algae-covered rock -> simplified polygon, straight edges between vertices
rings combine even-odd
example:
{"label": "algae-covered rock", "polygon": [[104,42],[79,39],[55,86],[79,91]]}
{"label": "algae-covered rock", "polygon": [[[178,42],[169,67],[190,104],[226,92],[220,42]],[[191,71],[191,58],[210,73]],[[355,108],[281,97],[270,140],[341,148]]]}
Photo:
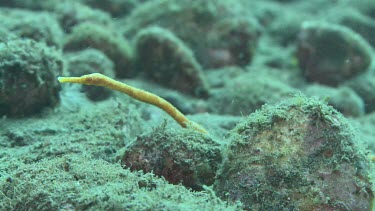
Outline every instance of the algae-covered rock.
{"label": "algae-covered rock", "polygon": [[347,82],[346,85],[350,87],[363,99],[366,113],[370,113],[374,111],[375,111],[375,77],[374,73],[368,73],[361,75]]}
{"label": "algae-covered rock", "polygon": [[156,25],[170,30],[188,46],[192,49],[198,61],[204,68],[215,67],[219,67],[231,65],[245,66],[251,63],[260,34],[260,27],[257,20],[247,10],[240,6],[237,2],[224,0],[197,0],[193,1],[187,0],[182,0],[178,1],[172,0],[164,1],[149,1],[136,8],[131,14],[118,23],[123,31],[125,36],[130,37],[134,36],[139,30],[149,26]]}
{"label": "algae-covered rock", "polygon": [[[57,19],[61,27],[66,33],[70,33],[72,28],[73,27],[80,24],[85,22],[89,22],[104,25],[109,25],[112,21],[110,15],[103,11],[89,7],[81,2],[74,0],[42,0],[44,1],[36,0],[0,0],[0,6],[5,7],[23,8],[24,9],[41,13],[49,12],[54,15],[52,19]],[[46,20],[45,22],[40,22],[40,24],[44,25],[50,21]],[[24,19],[25,17],[20,19]],[[34,27],[38,27],[37,25]],[[30,17],[32,19],[34,18]]]}
{"label": "algae-covered rock", "polygon": [[[256,19],[252,19],[250,15],[243,17],[235,17],[217,21],[209,31],[207,37],[205,48],[202,48],[196,51],[197,57],[204,67],[209,68],[215,68],[227,66],[239,66],[243,67],[249,65],[252,61],[255,54],[259,36],[260,36],[260,31]],[[197,48],[201,48],[196,46],[195,46]]]}
{"label": "algae-covered rock", "polygon": [[329,105],[333,106],[333,107],[346,116],[358,117],[363,115],[365,112],[365,104],[361,97],[349,87],[342,87],[334,88],[321,85],[311,85],[306,87],[304,93],[309,96],[316,96],[322,99],[326,99]]}
{"label": "algae-covered rock", "polygon": [[11,40],[15,40],[20,38],[19,37],[13,33],[8,30],[4,28],[0,28],[0,42],[3,43],[7,42]]}
{"label": "algae-covered rock", "polygon": [[125,0],[127,1],[121,0],[105,0],[107,1],[99,0],[82,0],[82,2],[90,6],[90,7],[97,8],[101,10],[105,11],[111,14],[112,17],[119,17],[124,16],[129,14],[133,9],[144,1],[148,1],[146,0]]}
{"label": "algae-covered rock", "polygon": [[62,2],[72,2],[72,0],[58,0],[60,1],[54,0],[46,0],[42,1],[38,0],[0,0],[0,6],[5,7],[10,7],[23,8],[31,10],[50,10],[56,7],[56,5]]}
{"label": "algae-covered rock", "polygon": [[[311,20],[313,18],[308,14],[303,11],[297,11],[293,8],[286,8],[282,7],[283,13],[277,13],[275,19],[270,26],[269,29],[273,39],[282,46],[295,45],[298,37],[298,33],[300,29],[302,23],[307,20]],[[279,7],[276,7],[277,11],[281,11]]]}
{"label": "algae-covered rock", "polygon": [[373,33],[375,30],[375,19],[368,16],[355,9],[351,8],[348,8],[336,7],[331,9],[334,10],[331,13],[328,17],[328,20],[335,22],[339,24],[347,27],[351,29],[362,36],[365,39],[374,47],[375,45],[375,36],[374,38]]}
{"label": "algae-covered rock", "polygon": [[369,176],[370,163],[363,150],[359,145],[347,120],[333,108],[313,99],[297,96],[275,106],[266,106],[251,115],[244,121],[240,123],[234,128],[224,163],[218,174],[214,189],[221,198],[234,202],[238,200],[242,202],[245,209],[254,210],[371,210],[372,201],[374,197]]}
{"label": "algae-covered rock", "polygon": [[167,30],[159,27],[149,27],[139,32],[135,39],[136,61],[136,67],[138,71],[142,72],[145,77],[162,85],[182,92],[188,94],[199,97],[208,97],[208,90],[201,66],[199,65],[190,49],[179,39],[174,34]]}
{"label": "algae-covered rock", "polygon": [[55,17],[52,13],[44,12],[36,12],[24,10],[14,9],[7,9],[1,8],[0,11],[1,27],[18,36],[23,38],[27,38],[32,39],[39,42],[43,42],[50,46],[61,47],[63,40],[63,36],[64,34],[58,22]]}
{"label": "algae-covered rock", "polygon": [[181,186],[168,184],[164,179],[158,178],[152,174],[143,174],[139,172],[131,172],[123,168],[118,164],[111,164],[104,161],[97,160],[93,160],[87,156],[77,155],[68,155],[47,160],[43,160],[39,162],[30,164],[25,164],[14,159],[1,159],[2,167],[2,172],[0,176],[0,187],[1,191],[0,210],[39,210],[43,211],[54,210],[239,210],[234,206],[227,206],[209,191],[197,193],[192,192]]}
{"label": "algae-covered rock", "polygon": [[246,74],[240,76],[227,82],[223,88],[212,89],[210,98],[208,100],[208,107],[210,112],[222,114],[241,115],[247,115],[253,112],[257,109],[261,108],[262,105],[275,103],[281,100],[289,97],[292,93],[296,93],[296,90],[277,78],[257,72]]}
{"label": "algae-covered rock", "polygon": [[367,148],[371,153],[370,155],[374,156],[375,154],[375,129],[374,131],[375,125],[375,112],[373,112],[356,119],[352,121],[354,121],[354,123],[357,123],[356,127],[358,128],[359,132],[359,134],[363,143],[367,146]]}
{"label": "algae-covered rock", "polygon": [[331,86],[335,86],[366,71],[371,62],[371,50],[368,43],[358,34],[347,27],[323,22],[304,22],[299,35],[298,46],[298,59],[300,67],[302,70],[305,78],[309,81],[316,82]]}
{"label": "algae-covered rock", "polygon": [[170,129],[165,129],[165,125],[155,129],[150,133],[140,136],[125,148],[121,161],[124,165],[132,170],[147,172],[152,172],[158,176],[162,176],[169,182],[173,184],[181,184],[194,190],[202,190],[204,185],[212,185],[214,181],[215,175],[222,160],[221,153],[221,145],[210,137],[206,135],[189,130],[178,131]]}
{"label": "algae-covered rock", "polygon": [[112,25],[112,20],[109,14],[103,11],[96,9],[94,9],[77,1],[73,0],[67,0],[63,1],[56,1],[54,6],[48,10],[55,14],[61,26],[66,33],[71,33],[74,27],[81,24],[86,23],[90,23],[99,25],[108,26]]}
{"label": "algae-covered rock", "polygon": [[46,107],[54,107],[59,100],[58,95],[60,87],[56,79],[63,69],[63,61],[60,52],[53,48],[47,47],[45,44],[26,39],[18,39],[0,44],[0,115],[18,116],[34,114]]}
{"label": "algae-covered rock", "polygon": [[112,29],[101,25],[90,23],[83,23],[74,27],[72,33],[67,36],[66,41],[64,47],[64,51],[68,52],[75,51],[83,50],[88,48],[92,48],[97,49],[101,51],[109,58],[114,62],[116,75],[118,77],[129,77],[133,75],[133,71],[131,57],[131,50],[129,44],[122,36]]}

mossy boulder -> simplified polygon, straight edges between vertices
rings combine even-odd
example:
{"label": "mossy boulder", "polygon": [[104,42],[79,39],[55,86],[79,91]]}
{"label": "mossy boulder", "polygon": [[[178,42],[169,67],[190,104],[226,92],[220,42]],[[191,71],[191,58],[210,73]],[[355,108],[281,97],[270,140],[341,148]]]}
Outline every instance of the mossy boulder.
{"label": "mossy boulder", "polygon": [[2,21],[1,27],[18,36],[19,37],[32,39],[39,42],[43,42],[49,46],[52,46],[60,48],[62,46],[64,33],[59,24],[56,18],[52,13],[46,12],[38,12],[16,9],[8,9],[0,8],[0,17]]}
{"label": "mossy boulder", "polygon": [[110,27],[105,27],[107,26],[91,23],[83,23],[74,27],[71,34],[68,35],[65,41],[64,47],[64,51],[67,52],[80,51],[85,49],[90,48],[96,49],[101,51],[109,58],[110,58],[115,65],[115,73],[117,77],[130,77],[134,75],[134,71],[132,65],[132,52],[129,43],[118,33]]}
{"label": "mossy boulder", "polygon": [[207,102],[209,111],[213,113],[222,114],[227,114],[240,116],[249,114],[260,108],[265,104],[272,104],[289,97],[292,94],[297,92],[297,90],[275,77],[262,73],[260,71],[243,74],[233,79],[226,81],[223,87],[212,89],[210,97]]}
{"label": "mossy boulder", "polygon": [[169,88],[171,88],[196,97],[208,97],[208,88],[203,74],[201,65],[197,61],[191,49],[182,42],[178,37],[168,30],[158,27],[149,27],[140,31],[135,38],[136,69],[146,78],[157,83]]}
{"label": "mossy boulder", "polygon": [[238,2],[223,0],[197,0],[193,1],[187,0],[168,0],[164,1],[149,1],[134,9],[130,15],[125,17],[118,22],[123,32],[126,37],[132,37],[140,30],[146,27],[156,25],[172,31],[178,37],[192,50],[196,57],[198,62],[205,68],[209,68],[235,65],[240,66],[245,66],[250,64],[255,53],[261,28],[257,20],[252,13],[243,7],[239,6]]}
{"label": "mossy boulder", "polygon": [[165,125],[155,129],[150,133],[140,136],[134,141],[125,147],[123,155],[121,159],[121,163],[132,170],[147,172],[152,172],[158,176],[162,176],[169,182],[173,184],[181,184],[194,190],[202,190],[204,185],[212,185],[214,181],[217,170],[222,160],[221,151],[221,146],[217,141],[213,140],[210,136],[190,130],[183,130],[179,131],[171,129],[166,129]]}
{"label": "mossy boulder", "polygon": [[370,162],[358,142],[348,121],[339,113],[331,107],[326,105],[315,99],[309,99],[301,96],[297,96],[282,103],[274,106],[266,106],[251,115],[244,121],[238,124],[232,131],[231,142],[226,153],[226,158],[217,178],[214,189],[219,196],[232,202],[241,201],[247,210],[371,210],[372,202],[374,196],[369,176]]}
{"label": "mossy boulder", "polygon": [[323,22],[304,22],[301,27],[298,38],[298,49],[297,56],[299,65],[306,80],[331,86],[337,86],[348,80],[365,72],[371,63],[371,49],[369,44],[363,37],[352,30],[344,26]]}
{"label": "mossy boulder", "polygon": [[322,85],[315,84],[307,86],[303,92],[309,96],[315,96],[327,101],[329,105],[333,106],[333,107],[346,116],[357,117],[364,115],[365,111],[365,104],[362,98],[354,91],[348,87],[342,86],[335,88]]}
{"label": "mossy boulder", "polygon": [[55,78],[63,71],[63,61],[60,52],[54,48],[48,47],[43,43],[38,43],[32,40],[24,39],[16,39],[0,44],[0,115],[17,116],[30,115],[41,111],[43,108],[55,106],[59,100],[58,94],[60,87]]}

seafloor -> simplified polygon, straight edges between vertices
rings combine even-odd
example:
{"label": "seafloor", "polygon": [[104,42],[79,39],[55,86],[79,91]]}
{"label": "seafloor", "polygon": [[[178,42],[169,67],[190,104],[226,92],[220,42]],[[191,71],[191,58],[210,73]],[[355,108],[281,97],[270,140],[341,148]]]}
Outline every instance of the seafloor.
{"label": "seafloor", "polygon": [[[375,36],[375,0],[310,0],[104,0],[0,0],[0,210],[371,210],[374,199],[373,164],[375,160],[375,65],[374,60]],[[58,82],[57,77],[79,76],[91,73],[101,73],[119,81],[155,94],[172,104],[188,118],[179,123],[161,109],[141,101],[148,101],[138,94],[134,94],[139,101],[121,93],[102,87]]]}

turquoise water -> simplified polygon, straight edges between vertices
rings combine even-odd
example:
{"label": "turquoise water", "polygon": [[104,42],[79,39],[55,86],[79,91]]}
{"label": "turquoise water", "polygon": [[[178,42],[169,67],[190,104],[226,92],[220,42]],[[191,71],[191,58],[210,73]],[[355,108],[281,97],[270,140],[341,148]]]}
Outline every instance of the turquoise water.
{"label": "turquoise water", "polygon": [[[0,210],[278,210],[372,210],[373,196],[372,167],[375,154],[375,93],[374,54],[375,38],[375,2],[370,0],[358,1],[341,0],[333,1],[266,0],[262,1],[229,0],[92,0],[0,1],[0,144]],[[58,81],[57,77],[78,77],[97,72],[110,78],[102,79],[87,77],[73,81]]]}

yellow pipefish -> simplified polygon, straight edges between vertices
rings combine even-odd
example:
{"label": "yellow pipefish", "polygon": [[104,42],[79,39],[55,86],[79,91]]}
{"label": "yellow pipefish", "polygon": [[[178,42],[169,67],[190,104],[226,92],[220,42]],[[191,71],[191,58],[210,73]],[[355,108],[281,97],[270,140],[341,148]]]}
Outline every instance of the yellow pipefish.
{"label": "yellow pipefish", "polygon": [[80,77],[58,77],[58,81],[61,83],[76,83],[88,85],[101,86],[109,88],[113,90],[119,91],[128,95],[133,98],[146,103],[151,104],[160,108],[170,115],[175,121],[185,128],[189,127],[202,133],[208,133],[203,127],[196,123],[189,120],[176,108],[172,104],[160,97],[156,95],[146,91],[133,87],[121,82],[115,80],[99,73],[91,73],[93,74],[84,75]]}

